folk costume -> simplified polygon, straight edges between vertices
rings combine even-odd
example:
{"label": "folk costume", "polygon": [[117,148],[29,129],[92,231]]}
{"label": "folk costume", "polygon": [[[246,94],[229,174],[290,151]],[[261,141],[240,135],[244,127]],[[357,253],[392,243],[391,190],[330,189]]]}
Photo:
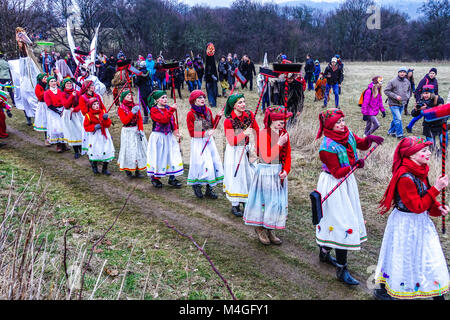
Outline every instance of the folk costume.
{"label": "folk costume", "polygon": [[56,148],[59,153],[69,149],[64,145],[68,142],[64,138],[64,125],[63,121],[62,116],[64,109],[64,104],[65,98],[64,94],[57,86],[52,88],[50,84],[52,80],[56,81],[55,77],[51,76],[47,80],[49,87],[44,94],[44,100],[47,106],[47,134],[48,140],[50,144],[56,144]]}
{"label": "folk costume", "polygon": [[120,150],[118,160],[118,165],[121,171],[126,171],[127,176],[131,177],[134,171],[136,177],[142,177],[140,173],[147,170],[147,140],[144,132],[143,123],[143,119],[140,112],[140,106],[134,103],[133,98],[130,102],[127,98],[127,95],[132,93],[128,89],[121,94],[120,99],[121,104],[118,109],[118,115],[123,125],[121,132],[121,137]]}
{"label": "folk costume", "polygon": [[[252,128],[258,136],[259,130],[259,126],[254,118],[254,114],[250,110],[245,110],[242,114],[238,115],[234,109],[235,105],[239,99],[243,98],[244,94],[234,94],[229,96],[226,102],[224,128],[227,141],[224,158],[224,176],[223,189],[227,198],[232,203],[232,212],[235,216],[242,217],[244,211],[240,209],[240,204],[244,205],[247,201],[250,187],[254,174],[255,166],[250,164],[249,158],[249,154],[254,152],[254,144],[250,144],[250,139],[244,133],[245,129]],[[243,148],[245,148],[244,155],[241,160],[239,169],[235,178],[236,168],[241,158]]]}
{"label": "folk costume", "polygon": [[12,118],[11,107],[7,102],[7,93],[3,91],[0,90],[0,138],[6,138],[9,136],[6,132],[6,119],[5,112],[2,110],[5,109],[6,111],[7,116]]}
{"label": "folk costume", "polygon": [[115,155],[115,150],[111,136],[108,129],[112,123],[107,113],[105,113],[100,107],[96,110],[92,109],[93,104],[100,101],[96,98],[91,98],[88,102],[88,111],[85,116],[84,123],[84,128],[87,133],[88,143],[88,150],[87,152],[92,169],[95,175],[99,173],[97,166],[98,162],[103,162],[102,173],[106,175],[110,175],[108,168],[108,163],[114,159]]}
{"label": "folk costume", "polygon": [[45,133],[45,137],[47,138],[47,111],[48,107],[44,100],[44,93],[46,89],[47,85],[47,74],[41,72],[37,77],[37,83],[35,89],[35,94],[38,101],[37,109],[35,115],[33,128],[36,131]]}
{"label": "folk costume", "polygon": [[[80,92],[79,90],[79,104],[80,110],[83,116],[84,116],[89,112],[88,101],[93,98],[97,99],[101,108],[105,114],[107,112],[106,108],[103,103],[100,96],[95,92],[95,83],[91,80],[87,80],[83,82]],[[88,150],[88,142],[90,133],[85,131],[83,125],[82,132],[82,155],[86,154]]]}
{"label": "folk costume", "polygon": [[408,299],[432,297],[436,299],[443,299],[443,295],[449,291],[449,274],[447,265],[434,224],[429,216],[442,216],[438,208],[442,205],[436,200],[440,193],[435,186],[431,186],[428,180],[429,168],[427,164],[420,165],[409,158],[427,146],[432,146],[432,142],[418,137],[407,137],[400,141],[395,151],[392,170],[393,175],[388,187],[380,204],[380,214],[384,214],[394,207],[388,219],[381,247],[374,280],[383,288],[375,290],[375,297],[389,300],[389,296],[400,299]]}
{"label": "folk costume", "polygon": [[[83,124],[84,118],[79,106],[79,97],[78,92],[75,91],[73,81],[69,78],[65,78],[61,83],[61,90],[63,90],[63,103],[64,109],[62,117],[63,125],[64,140],[74,149],[74,156],[77,160],[81,155]],[[70,82],[72,86],[70,89],[65,86]]]}
{"label": "folk costume", "polygon": [[161,107],[156,101],[167,93],[161,90],[156,90],[149,96],[150,116],[153,122],[152,127],[152,132],[150,135],[147,150],[147,174],[151,177],[153,185],[157,188],[161,188],[162,184],[160,180],[161,177],[169,176],[169,185],[179,188],[181,184],[175,177],[183,174],[184,170],[180,147],[173,133],[178,130],[175,120],[174,114],[176,109],[166,105]]}
{"label": "folk costume", "polygon": [[[316,228],[316,241],[320,248],[319,260],[337,266],[337,275],[338,279],[349,285],[356,285],[360,283],[349,274],[347,267],[347,250],[360,250],[361,243],[367,240],[366,228],[361,208],[357,183],[354,175],[350,175],[334,193],[322,204],[323,216]],[[324,196],[333,189],[338,183],[355,165],[361,168],[364,166],[364,160],[358,158],[357,150],[368,150],[373,142],[382,143],[383,138],[375,136],[369,136],[363,139],[358,137],[345,126],[343,131],[333,130],[335,124],[345,115],[340,109],[334,108],[325,111],[319,114],[320,127],[316,139],[324,135],[319,152],[320,159],[323,163],[317,186],[317,191]],[[333,247],[336,252],[337,261],[329,254]]]}
{"label": "folk costume", "polygon": [[201,189],[202,185],[206,185],[206,189],[205,196],[216,200],[217,196],[211,188],[224,180],[223,165],[214,140],[212,135],[202,154],[202,150],[208,139],[208,133],[220,119],[219,115],[213,118],[211,110],[206,105],[200,106],[195,104],[196,99],[202,96],[206,98],[206,94],[200,90],[194,90],[190,95],[189,100],[191,108],[187,115],[187,125],[189,133],[191,137],[191,145],[190,164],[187,184],[192,185],[195,195],[199,198],[203,198],[203,194]]}
{"label": "folk costume", "polygon": [[291,167],[291,148],[289,139],[282,145],[278,144],[280,136],[288,133],[284,128],[277,133],[271,126],[272,121],[286,120],[292,116],[292,112],[285,112],[285,108],[281,106],[268,107],[265,113],[264,124],[265,127],[259,133],[259,137],[257,141],[257,154],[260,161],[257,165],[255,173],[250,186],[248,198],[245,208],[243,219],[246,225],[255,226],[260,241],[264,244],[281,244],[281,240],[275,236],[273,229],[285,229],[285,225],[288,212],[288,184],[287,177],[281,180],[280,175],[284,170],[288,175]]}

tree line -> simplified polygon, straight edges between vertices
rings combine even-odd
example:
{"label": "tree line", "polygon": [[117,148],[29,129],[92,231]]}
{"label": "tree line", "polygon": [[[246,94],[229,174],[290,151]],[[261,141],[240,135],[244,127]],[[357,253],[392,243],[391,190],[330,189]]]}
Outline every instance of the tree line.
{"label": "tree line", "polygon": [[37,0],[0,0],[0,50],[13,57],[17,56],[14,27],[22,26],[31,33],[53,42],[65,51],[69,47],[65,38],[66,19],[75,19],[78,25],[73,31],[82,49],[88,49],[98,23],[101,23],[98,48],[107,54],[115,54],[121,49],[129,58],[141,55],[162,53],[165,58],[182,58],[189,52],[204,54],[207,42],[215,43],[216,55],[224,55],[228,53],[247,54],[256,62],[262,61],[264,53],[268,53],[269,61],[273,61],[279,53],[284,53],[292,61],[303,61],[306,54],[311,53],[313,58],[329,60],[334,54],[340,54],[345,60],[374,61],[406,60],[410,61],[433,60],[445,60],[450,58],[450,0],[426,0],[421,7],[422,16],[416,20],[409,20],[407,15],[390,7],[380,7],[380,29],[369,29],[366,22],[372,14],[366,9],[375,4],[373,0],[346,0],[335,10],[325,13],[304,5],[294,7],[280,6],[274,3],[263,3],[253,0],[235,0],[229,8],[214,8],[199,5],[190,7],[176,0],[51,0],[44,2]]}

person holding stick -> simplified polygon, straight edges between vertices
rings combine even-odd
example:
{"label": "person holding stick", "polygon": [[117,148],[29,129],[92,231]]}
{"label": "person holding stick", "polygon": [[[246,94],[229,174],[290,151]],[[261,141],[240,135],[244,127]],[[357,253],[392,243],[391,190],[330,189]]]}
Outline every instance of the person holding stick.
{"label": "person holding stick", "polygon": [[260,131],[257,143],[257,154],[260,161],[257,165],[254,177],[251,183],[248,199],[245,208],[243,219],[246,225],[254,226],[260,242],[265,245],[273,244],[279,245],[283,242],[274,234],[274,229],[284,229],[288,212],[288,184],[287,177],[290,171],[291,165],[291,148],[288,134],[284,126],[284,120],[294,115],[290,112],[285,112],[285,106],[272,106],[265,111],[264,124],[265,128]]}
{"label": "person holding stick", "polygon": [[166,92],[161,90],[155,90],[149,97],[150,116],[153,122],[152,131],[148,140],[147,153],[147,173],[151,178],[151,182],[155,188],[162,188],[161,177],[169,176],[168,184],[179,189],[182,185],[175,177],[183,174],[184,170],[180,147],[177,138],[181,138],[175,119],[174,114],[178,108],[176,102],[171,106],[167,105],[168,98]]}
{"label": "person holding stick", "polygon": [[[243,217],[243,212],[240,208],[240,204],[244,205],[247,201],[249,188],[254,174],[254,167],[250,163],[256,160],[256,154],[253,146],[249,143],[250,136],[256,134],[257,138],[259,131],[259,127],[254,118],[254,113],[246,109],[245,99],[243,94],[233,94],[228,97],[225,108],[225,114],[224,129],[227,142],[224,158],[224,177],[223,190],[232,205],[231,213],[238,217]],[[246,155],[241,159],[240,168],[236,175],[236,167],[240,161],[243,147],[246,149]]]}
{"label": "person holding stick", "polygon": [[[316,226],[316,242],[320,247],[319,260],[337,267],[337,279],[348,285],[359,285],[358,281],[351,276],[347,268],[347,250],[360,250],[361,243],[367,240],[367,235],[359,198],[358,186],[354,175],[350,175],[334,193],[322,205],[323,217]],[[320,127],[316,139],[324,136],[319,152],[320,159],[323,163],[317,186],[317,191],[321,194],[326,194],[336,186],[342,178],[355,167],[364,168],[364,160],[358,158],[357,150],[368,150],[373,142],[380,144],[385,140],[381,137],[370,135],[364,138],[359,138],[346,126],[343,111],[334,107],[319,114]],[[336,252],[336,259],[331,256],[330,251],[334,248]]]}
{"label": "person holding stick", "polygon": [[449,211],[449,207],[437,201],[438,195],[443,192],[448,185],[448,176],[444,174],[437,178],[434,186],[430,185],[428,176],[432,142],[413,136],[402,139],[395,150],[392,169],[393,175],[380,203],[380,214],[386,213],[394,206],[386,225],[375,274],[375,282],[381,286],[373,292],[375,297],[381,300],[427,298],[432,298],[436,300],[444,300],[444,296],[449,290],[450,279],[447,265],[435,226],[429,216],[446,216]]}
{"label": "person holding stick", "polygon": [[120,100],[121,104],[118,109],[118,115],[123,125],[121,132],[121,137],[120,150],[117,163],[121,171],[125,171],[126,175],[131,178],[134,171],[135,177],[139,178],[143,177],[139,172],[147,170],[147,140],[144,131],[143,122],[143,118],[140,112],[141,107],[133,101],[133,94],[129,89],[121,93]]}
{"label": "person holding stick", "polygon": [[[206,94],[200,90],[194,90],[190,95],[189,100],[191,108],[187,115],[187,125],[189,133],[191,137],[191,150],[189,172],[187,181],[187,185],[191,185],[197,198],[203,198],[203,196],[213,199],[217,199],[217,195],[213,191],[214,186],[222,182],[224,178],[223,165],[212,135],[215,133],[214,125],[223,115],[224,111],[222,109],[213,119],[211,109],[207,107],[205,103],[206,99]],[[200,152],[204,145],[208,137],[211,137],[207,146],[201,155]],[[206,185],[206,190],[204,196],[202,192],[202,185]]]}
{"label": "person holding stick", "polygon": [[108,170],[108,163],[114,159],[115,155],[115,149],[108,128],[111,126],[112,122],[108,115],[100,106],[100,100],[95,97],[88,100],[87,106],[89,111],[86,113],[83,124],[86,132],[89,133],[88,137],[88,150],[87,152],[92,169],[94,174],[99,174],[97,163],[102,162],[102,174],[107,175],[111,174]]}
{"label": "person holding stick", "polygon": [[35,131],[44,132],[45,136],[45,141],[44,143],[46,147],[51,145],[47,137],[47,106],[44,100],[44,94],[47,87],[47,83],[48,75],[45,73],[40,73],[37,77],[37,83],[35,89],[35,93],[38,103],[37,109],[35,115],[34,123],[33,127]]}

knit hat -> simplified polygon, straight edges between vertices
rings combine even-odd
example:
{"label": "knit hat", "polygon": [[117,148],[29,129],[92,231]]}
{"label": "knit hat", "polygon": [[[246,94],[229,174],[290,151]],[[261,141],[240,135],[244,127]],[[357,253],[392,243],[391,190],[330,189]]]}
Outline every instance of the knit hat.
{"label": "knit hat", "polygon": [[65,88],[65,86],[67,82],[71,82],[73,83],[72,79],[69,77],[66,78],[62,80],[64,81],[61,81],[60,86],[61,90],[64,90]]}
{"label": "knit hat", "polygon": [[376,77],[372,78],[372,82],[375,84],[377,84],[381,82],[382,84],[383,78],[382,76],[374,76]]}
{"label": "knit hat", "polygon": [[315,60],[314,63],[317,64],[319,63],[319,60]]}
{"label": "knit hat", "polygon": [[286,108],[283,106],[271,106],[266,109],[264,118],[264,122],[265,128],[269,128],[270,124],[274,121],[281,120],[286,120],[291,117],[292,117],[293,113],[291,112],[286,112]]}
{"label": "knit hat", "polygon": [[328,109],[319,114],[319,129],[317,134],[316,139],[318,139],[322,136],[323,132],[323,129],[326,128],[330,130],[332,130],[337,121],[341,118],[345,117],[344,113],[340,109],[336,108],[331,108],[333,109]]}
{"label": "knit hat", "polygon": [[148,103],[149,106],[152,107],[158,103],[156,101],[163,96],[168,94],[164,91],[162,90],[156,90],[152,92],[147,99]]}
{"label": "knit hat", "polygon": [[202,96],[206,97],[206,94],[201,90],[200,90],[196,89],[198,90],[193,90],[190,95],[189,100],[190,105],[195,104],[195,102],[198,97]]}
{"label": "knit hat", "polygon": [[424,85],[422,88],[422,92],[427,92],[434,93],[434,86],[432,85]]}
{"label": "knit hat", "polygon": [[126,96],[130,93],[132,94],[133,93],[129,90],[126,90],[122,92],[119,99],[121,103],[123,101]]}
{"label": "knit hat", "polygon": [[335,57],[334,56],[331,60],[331,62],[337,62],[337,58]]}
{"label": "knit hat", "polygon": [[429,73],[432,72],[434,72],[437,76],[437,69],[433,67],[433,68],[430,69]]}
{"label": "knit hat", "polygon": [[234,106],[238,100],[244,97],[244,94],[234,94],[229,96],[226,102],[225,111],[225,116],[228,117],[230,116],[234,108]]}
{"label": "knit hat", "polygon": [[334,56],[338,59],[340,59],[340,55],[338,54],[337,54]]}
{"label": "knit hat", "polygon": [[403,72],[407,73],[408,71],[409,70],[405,67],[401,67],[398,71],[399,74],[399,72]]}
{"label": "knit hat", "polygon": [[148,59],[152,58],[152,54],[149,53],[147,56],[147,60]]}

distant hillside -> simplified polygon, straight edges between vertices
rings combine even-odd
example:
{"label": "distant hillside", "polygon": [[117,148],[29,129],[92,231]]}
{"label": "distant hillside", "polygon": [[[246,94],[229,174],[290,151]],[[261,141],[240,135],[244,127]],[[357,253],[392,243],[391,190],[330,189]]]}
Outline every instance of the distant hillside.
{"label": "distant hillside", "polygon": [[[381,1],[381,7],[391,7],[405,13],[409,16],[411,20],[417,19],[420,15],[417,11],[422,5],[424,1],[416,0],[408,0],[400,2],[398,1],[389,0],[385,1]],[[342,2],[318,2],[307,0],[302,1],[289,1],[283,2],[278,5],[283,6],[293,6],[304,5],[326,12],[331,11],[338,8]]]}

